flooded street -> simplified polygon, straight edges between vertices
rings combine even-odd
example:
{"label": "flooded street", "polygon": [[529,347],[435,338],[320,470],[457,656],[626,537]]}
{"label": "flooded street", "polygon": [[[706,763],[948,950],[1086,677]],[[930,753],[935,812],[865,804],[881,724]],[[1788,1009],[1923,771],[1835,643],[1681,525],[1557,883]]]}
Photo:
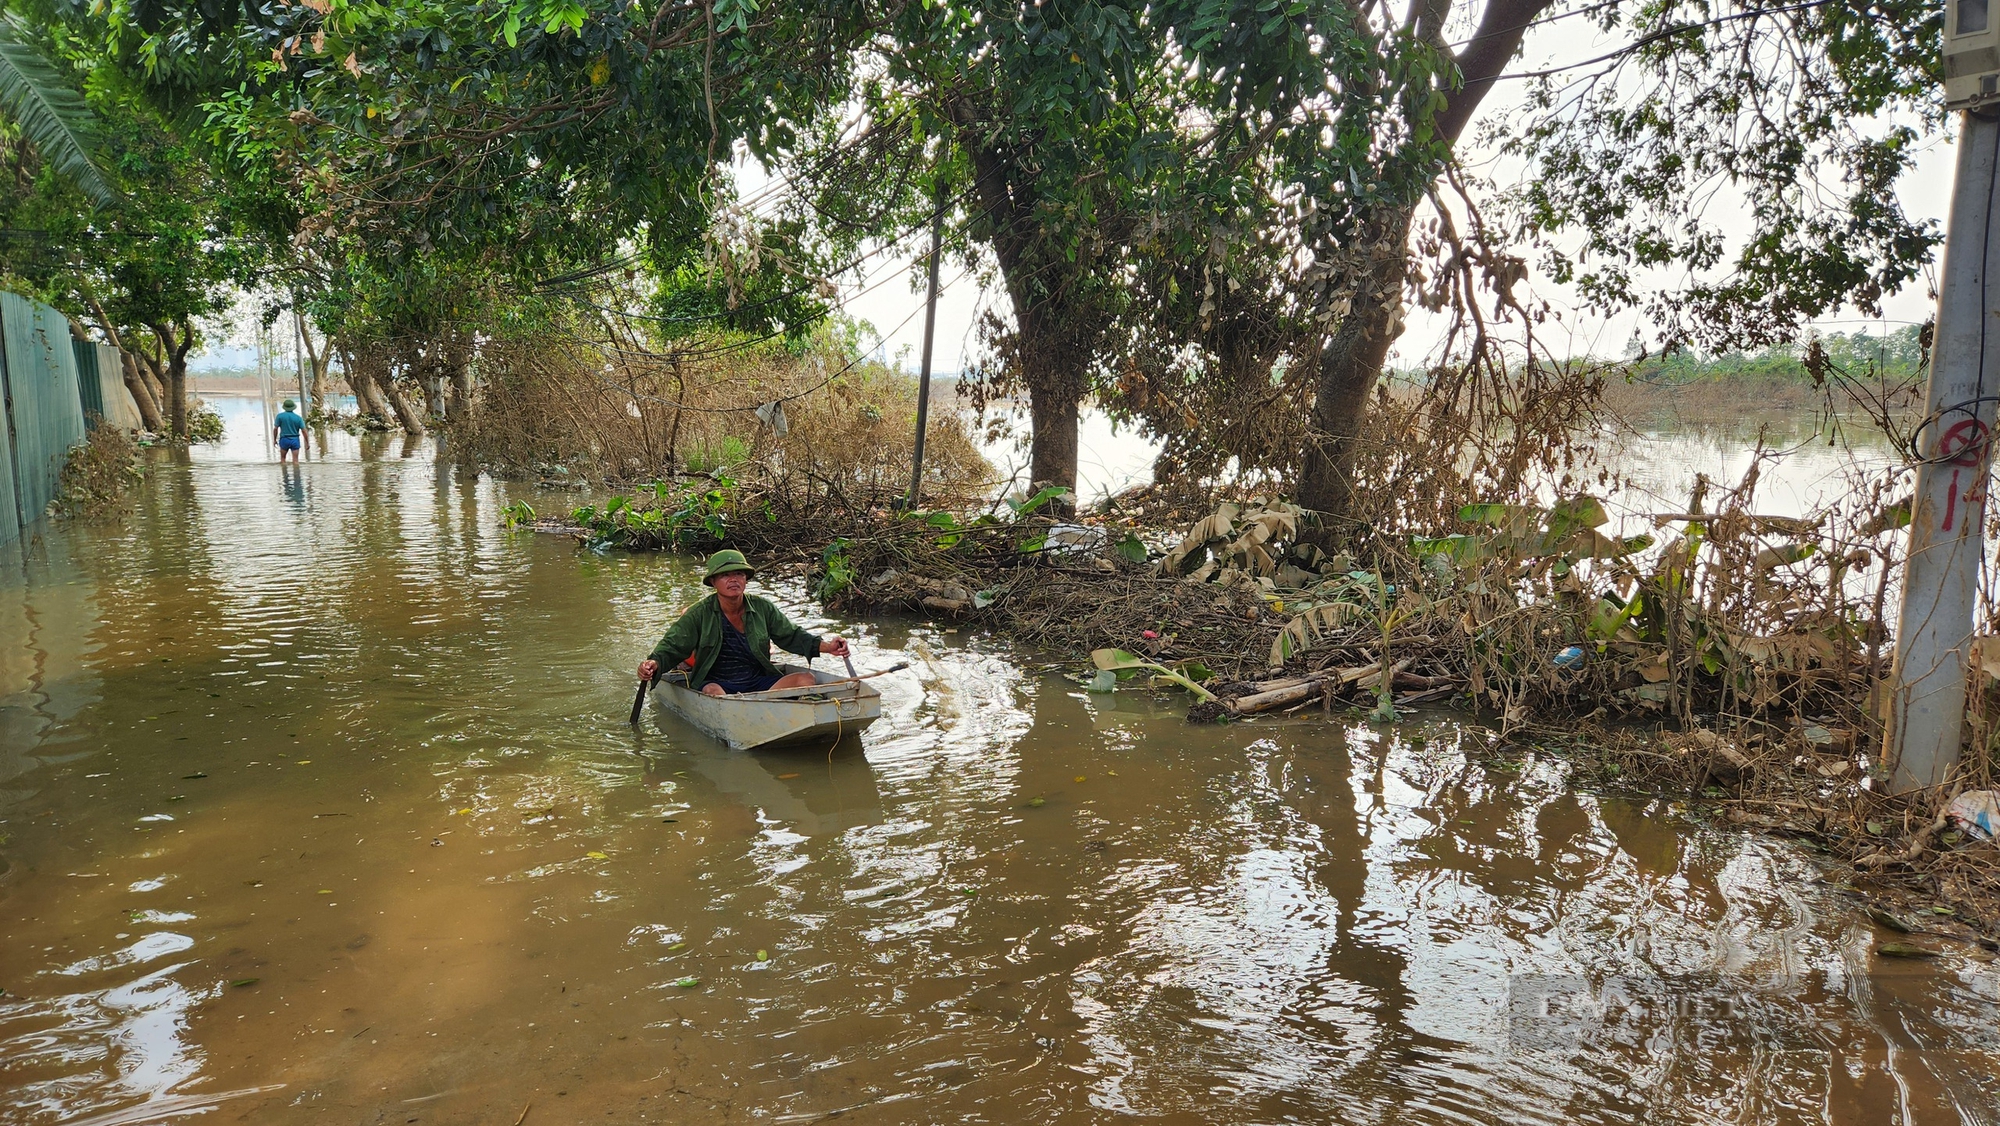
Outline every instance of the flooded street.
{"label": "flooded street", "polygon": [[791,579],[762,584],[798,621],[855,639],[860,667],[912,666],[882,678],[883,720],[834,749],[733,753],[657,708],[628,727],[634,664],[701,587],[690,559],[581,552],[568,539],[502,530],[500,506],[531,491],[463,474],[417,444],[335,435],[331,459],[283,469],[267,459],[254,404],[234,410],[229,444],[155,462],[134,514],[116,525],[55,525],[4,565],[0,605],[0,1124],[773,1122],[1244,1123],[1989,1123],[2000,1121],[2000,973],[1974,949],[1927,962],[1878,958],[1876,929],[1790,844],[1700,828],[1668,802],[1572,793],[1561,765],[1436,712],[1395,729],[1303,719],[1190,728],[1178,701],[1085,693],[1042,655],[924,621],[829,620]]}

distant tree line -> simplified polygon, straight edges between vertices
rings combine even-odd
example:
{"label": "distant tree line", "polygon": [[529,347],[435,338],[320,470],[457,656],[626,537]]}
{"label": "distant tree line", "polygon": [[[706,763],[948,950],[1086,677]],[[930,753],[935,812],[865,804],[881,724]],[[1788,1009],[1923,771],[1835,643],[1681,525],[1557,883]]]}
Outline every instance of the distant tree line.
{"label": "distant tree line", "polygon": [[[1672,384],[1749,378],[1806,381],[1824,380],[1825,373],[1812,370],[1819,364],[1829,365],[1839,373],[1852,378],[1881,378],[1894,382],[1913,382],[1925,376],[1928,356],[1924,326],[1907,325],[1883,334],[1828,332],[1801,343],[1780,344],[1748,352],[1734,351],[1706,354],[1688,350],[1646,356],[1633,363],[1629,376],[1636,382]],[[1818,355],[1810,355],[1816,341]]]}

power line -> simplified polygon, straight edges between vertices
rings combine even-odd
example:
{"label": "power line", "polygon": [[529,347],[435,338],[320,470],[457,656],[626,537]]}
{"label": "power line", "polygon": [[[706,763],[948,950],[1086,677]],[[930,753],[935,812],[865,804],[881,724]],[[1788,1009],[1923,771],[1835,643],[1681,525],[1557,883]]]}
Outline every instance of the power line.
{"label": "power line", "polygon": [[1656,42],[1689,32],[1762,16],[1783,14],[1823,7],[1834,0],[1807,0],[1807,2],[1772,8],[1751,9],[1706,20],[1678,24],[1649,33],[1614,50],[1589,59],[1534,71],[1506,73],[1495,76],[1494,81],[1543,78],[1609,61],[1618,60]]}
{"label": "power line", "polygon": [[[812,386],[796,392],[746,405],[719,407],[699,406],[666,399],[640,392],[628,387],[622,387],[601,375],[593,373],[593,377],[607,388],[628,396],[634,399],[689,412],[718,414],[754,412],[765,404],[791,402],[805,397],[825,387],[869,358],[870,351],[862,351],[842,367]],[[920,305],[881,338],[885,340],[903,329],[925,307]],[[940,295],[966,276],[970,270],[962,270],[951,281],[940,287]]]}
{"label": "power line", "polygon": [[[851,141],[840,144],[823,154],[808,167],[774,177],[748,198],[738,201],[738,206],[754,218],[767,219],[776,209],[760,216],[757,209],[770,200],[781,203],[787,195],[795,195],[806,200],[809,206],[825,215],[816,203],[803,194],[802,180],[817,176],[839,160],[865,147],[877,151],[894,140],[890,130],[910,115],[912,110],[902,109],[866,129]],[[539,292],[629,268],[637,264],[641,256],[632,254],[535,283],[535,290]],[[843,222],[832,216],[824,216],[835,222]]]}
{"label": "power line", "polygon": [[[576,294],[567,295],[575,302],[617,316],[665,325],[678,324],[695,324],[725,320],[749,311],[780,303],[811,292],[820,282],[845,274],[871,259],[892,249],[914,234],[924,230],[934,221],[974,195],[979,186],[975,182],[923,216],[917,222],[839,267],[828,272],[812,284],[783,292],[721,312],[675,316],[629,312],[600,305]],[[781,334],[774,332],[759,339],[768,339]],[[897,273],[906,271],[910,264],[905,264]]]}

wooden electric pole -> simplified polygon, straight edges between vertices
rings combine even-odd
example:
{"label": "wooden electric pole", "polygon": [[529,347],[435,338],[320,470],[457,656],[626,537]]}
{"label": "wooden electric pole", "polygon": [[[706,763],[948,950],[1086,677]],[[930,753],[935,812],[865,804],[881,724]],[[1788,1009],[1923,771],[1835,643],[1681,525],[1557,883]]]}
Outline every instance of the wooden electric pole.
{"label": "wooden electric pole", "polygon": [[903,507],[914,511],[920,503],[922,475],[932,370],[936,309],[939,292],[939,273],[943,219],[946,203],[943,172],[940,166],[937,176],[932,224],[932,238],[928,264],[928,286],[924,330],[921,351],[918,399],[915,429],[911,486]]}
{"label": "wooden electric pole", "polygon": [[2000,119],[1968,112],[1960,115],[1956,175],[1948,222],[1923,424],[1917,439],[1918,464],[1885,738],[1884,763],[1892,772],[1893,793],[1943,785],[1958,761],[1966,708],[1967,664],[1985,548],[1983,520],[1991,457],[1994,392],[1988,387],[2000,388],[2000,286],[2000,238],[1995,238],[1996,173],[2000,171]]}

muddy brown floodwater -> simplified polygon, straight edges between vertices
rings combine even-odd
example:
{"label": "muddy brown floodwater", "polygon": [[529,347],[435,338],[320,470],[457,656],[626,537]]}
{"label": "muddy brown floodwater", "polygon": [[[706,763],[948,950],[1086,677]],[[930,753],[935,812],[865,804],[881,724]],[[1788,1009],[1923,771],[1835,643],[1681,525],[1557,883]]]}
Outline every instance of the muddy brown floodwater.
{"label": "muddy brown floodwater", "polygon": [[999,641],[916,622],[828,620],[795,584],[765,584],[798,617],[858,639],[860,665],[913,664],[883,679],[883,721],[830,753],[733,754],[658,711],[628,728],[632,663],[699,584],[686,560],[581,553],[565,540],[501,530],[506,491],[395,444],[338,442],[333,460],[281,471],[238,429],[230,447],[156,464],[133,517],[115,526],[57,526],[4,565],[0,626],[0,1121],[8,1124],[773,1122],[1244,1123],[1984,1123],[1996,1120],[2000,977],[1975,949],[1923,962],[1879,960],[1873,930],[1792,846],[1700,828],[1669,803],[1572,792],[1560,762],[1509,748],[1442,713],[1392,729],[1309,720],[1188,728],[1175,702],[1091,694]]}

